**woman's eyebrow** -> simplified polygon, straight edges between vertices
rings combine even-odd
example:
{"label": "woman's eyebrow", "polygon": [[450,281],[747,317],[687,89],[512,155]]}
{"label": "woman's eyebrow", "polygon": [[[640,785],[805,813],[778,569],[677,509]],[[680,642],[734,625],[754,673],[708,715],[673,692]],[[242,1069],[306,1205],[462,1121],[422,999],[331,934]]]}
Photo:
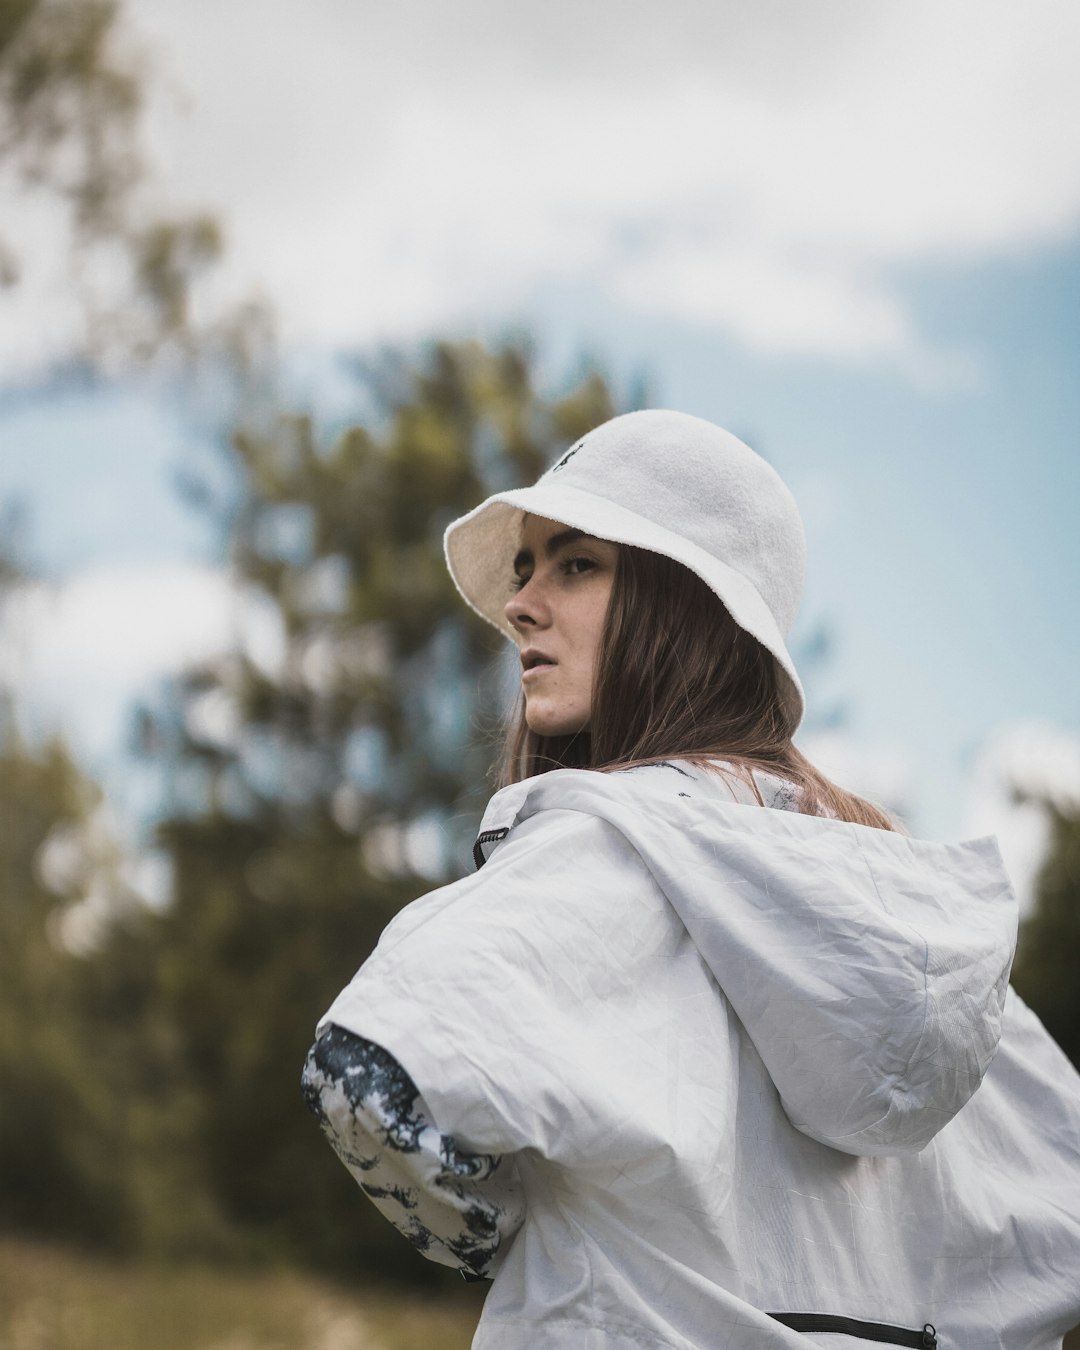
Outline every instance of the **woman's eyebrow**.
{"label": "woman's eyebrow", "polygon": [[550,536],[544,546],[545,555],[550,560],[565,546],[582,539],[591,538],[583,530],[570,528]]}
{"label": "woman's eyebrow", "polygon": [[[549,537],[544,546],[544,553],[548,560],[552,559],[562,548],[579,540],[593,537],[581,530],[572,528],[568,528]],[[534,555],[530,549],[522,549],[516,554],[513,564],[513,571],[518,574],[534,564]]]}

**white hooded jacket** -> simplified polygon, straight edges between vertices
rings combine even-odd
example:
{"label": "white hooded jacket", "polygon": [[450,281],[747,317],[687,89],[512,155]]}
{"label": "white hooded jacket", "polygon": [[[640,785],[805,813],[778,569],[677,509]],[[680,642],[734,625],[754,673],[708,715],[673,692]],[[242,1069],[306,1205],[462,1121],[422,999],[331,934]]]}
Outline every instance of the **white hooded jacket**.
{"label": "white hooded jacket", "polygon": [[874,1334],[795,1330],[768,1315],[813,1314],[917,1330],[932,1323],[945,1350],[1043,1350],[1080,1320],[1080,1078],[1007,983],[1016,932],[1015,902],[993,838],[944,845],[801,813],[789,787],[759,776],[767,810],[734,778],[673,763],[614,774],[559,770],[502,790],[491,801],[478,840],[482,869],[411,904],[389,925],[376,951],[321,1019],[382,1045],[412,1076],[439,1128],[476,1153],[508,1155],[524,1197],[524,1222],[501,1248],[473,1350],[711,1350],[795,1346],[853,1350]]}

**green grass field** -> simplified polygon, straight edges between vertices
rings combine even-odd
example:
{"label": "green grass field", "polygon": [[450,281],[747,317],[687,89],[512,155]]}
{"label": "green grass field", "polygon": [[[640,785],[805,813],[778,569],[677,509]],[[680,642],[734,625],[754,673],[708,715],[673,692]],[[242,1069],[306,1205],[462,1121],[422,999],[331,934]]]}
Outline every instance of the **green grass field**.
{"label": "green grass field", "polygon": [[4,1239],[0,1244],[0,1350],[468,1350],[486,1286],[463,1286],[459,1295],[430,1300],[397,1292],[359,1290],[354,1294],[293,1271],[250,1274],[198,1268],[132,1266]]}

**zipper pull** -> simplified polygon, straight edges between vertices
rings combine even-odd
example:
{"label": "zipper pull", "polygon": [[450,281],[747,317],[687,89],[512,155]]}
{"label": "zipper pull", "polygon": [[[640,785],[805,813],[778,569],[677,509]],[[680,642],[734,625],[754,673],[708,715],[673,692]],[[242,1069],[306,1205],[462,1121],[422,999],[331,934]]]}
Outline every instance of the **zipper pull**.
{"label": "zipper pull", "polygon": [[483,846],[501,841],[509,834],[509,827],[498,828],[480,832],[473,846],[473,858],[478,871],[488,859]]}
{"label": "zipper pull", "polygon": [[933,1350],[937,1345],[937,1337],[935,1328],[932,1324],[926,1323],[922,1329],[921,1340],[922,1346],[929,1350]]}

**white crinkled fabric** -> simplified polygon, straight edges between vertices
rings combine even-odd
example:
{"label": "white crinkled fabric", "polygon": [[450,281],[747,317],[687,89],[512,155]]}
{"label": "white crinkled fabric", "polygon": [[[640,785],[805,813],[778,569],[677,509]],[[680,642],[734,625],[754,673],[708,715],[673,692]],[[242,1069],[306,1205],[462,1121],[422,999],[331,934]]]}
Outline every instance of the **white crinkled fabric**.
{"label": "white crinkled fabric", "polygon": [[916,1329],[932,1322],[943,1347],[1043,1350],[1080,1320],[1080,1078],[1007,983],[1016,933],[1015,901],[993,838],[946,845],[800,813],[791,785],[757,775],[760,797],[727,775],[673,763],[614,774],[558,770],[495,795],[482,823],[484,867],[406,907],[323,1019],[385,1047],[416,1082],[437,1127],[474,1152],[509,1155],[524,1198],[524,1222],[502,1244],[473,1350],[660,1350],[746,1350],[788,1346],[854,1350],[860,1339],[835,1333],[807,1336],[769,1319],[768,1312],[829,1314]]}

